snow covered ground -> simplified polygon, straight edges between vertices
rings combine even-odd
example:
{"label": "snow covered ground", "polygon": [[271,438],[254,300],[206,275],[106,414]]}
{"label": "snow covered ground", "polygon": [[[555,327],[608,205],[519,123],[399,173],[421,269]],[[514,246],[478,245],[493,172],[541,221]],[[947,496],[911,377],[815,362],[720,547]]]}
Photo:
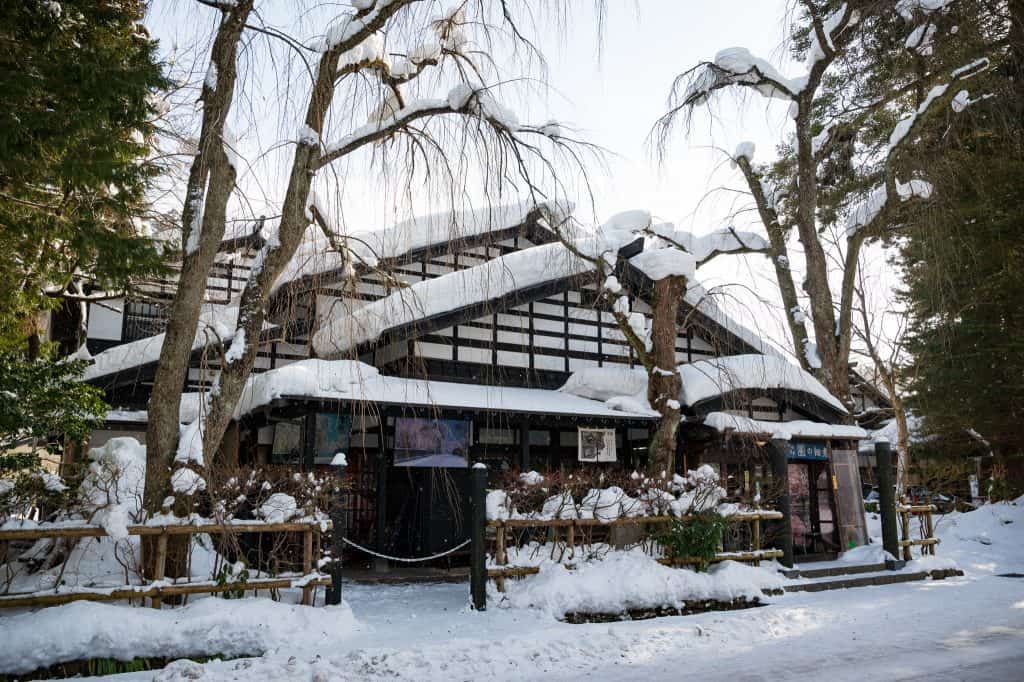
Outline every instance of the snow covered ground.
{"label": "snow covered ground", "polygon": [[[769,598],[770,606],[749,610],[606,624],[572,625],[556,620],[547,609],[492,607],[482,614],[468,610],[466,584],[377,586],[345,585],[345,599],[352,613],[311,615],[303,622],[283,619],[262,642],[271,647],[262,657],[197,665],[183,660],[162,671],[118,676],[122,680],[373,680],[394,678],[416,680],[542,679],[547,680],[677,680],[684,671],[687,678],[740,680],[816,678],[827,674],[831,680],[893,679],[1020,679],[1024,664],[1024,580],[998,575],[1024,571],[1024,498],[1016,505],[993,505],[971,513],[945,517],[936,527],[943,540],[938,556],[955,558],[968,574],[961,578]],[[18,622],[18,630],[34,630],[59,638],[69,633],[43,621],[52,617],[33,614]],[[217,636],[238,625],[241,618],[222,618],[210,632]],[[10,628],[13,621],[0,618],[0,631]],[[182,618],[183,612],[165,611],[171,618]]]}

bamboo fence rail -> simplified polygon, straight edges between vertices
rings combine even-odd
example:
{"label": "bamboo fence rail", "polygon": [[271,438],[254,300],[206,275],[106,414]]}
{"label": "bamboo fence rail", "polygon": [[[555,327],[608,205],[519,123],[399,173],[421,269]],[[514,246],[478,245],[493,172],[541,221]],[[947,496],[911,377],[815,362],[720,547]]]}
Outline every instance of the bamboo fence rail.
{"label": "bamboo fence rail", "polygon": [[[933,515],[937,510],[936,505],[908,505],[895,507],[900,519],[901,533],[903,539],[899,541],[899,545],[902,550],[904,562],[912,560],[911,547],[920,545],[922,555],[935,555],[935,547],[940,543],[940,539],[934,536],[934,528]],[[911,538],[911,517],[919,518],[920,538]]]}
{"label": "bamboo fence rail", "polygon": [[[564,529],[565,541],[570,557],[574,556],[576,544],[576,529],[587,530],[595,527],[654,526],[671,524],[686,519],[672,516],[622,518],[610,521],[603,521],[599,519],[520,519],[490,520],[487,526],[495,531],[494,568],[487,569],[488,578],[495,580],[499,592],[505,592],[505,579],[538,574],[540,570],[537,566],[508,566],[508,532],[515,529],[534,528],[545,528],[550,530],[553,537],[557,539],[559,531]],[[730,521],[751,524],[751,546],[749,550],[734,552],[718,552],[712,562],[719,562],[728,560],[751,562],[757,565],[760,561],[778,558],[783,554],[781,550],[761,548],[762,541],[761,522],[767,520],[778,520],[784,517],[779,511],[763,510],[762,511],[737,513],[727,517]],[[688,566],[702,563],[702,559],[691,557],[658,558],[659,563],[669,566]],[[566,568],[575,568],[573,563],[565,563]]]}
{"label": "bamboo fence rail", "polygon": [[[146,584],[84,589],[55,587],[51,590],[1,595],[0,608],[47,606],[84,600],[103,601],[150,598],[152,608],[160,608],[165,597],[195,594],[209,594],[241,590],[270,590],[297,587],[302,589],[302,605],[312,605],[315,587],[332,585],[330,576],[314,571],[314,544],[318,547],[320,534],[331,529],[330,521],[302,521],[279,523],[245,522],[235,523],[214,523],[128,526],[128,536],[157,536],[154,559],[153,580]],[[302,533],[302,574],[234,581],[168,582],[165,578],[169,537],[178,535],[215,534],[236,534],[241,533]],[[50,538],[80,538],[105,537],[109,534],[100,526],[83,524],[79,525],[44,525],[39,527],[0,530],[0,555],[6,555],[6,546],[12,540],[36,540]]]}

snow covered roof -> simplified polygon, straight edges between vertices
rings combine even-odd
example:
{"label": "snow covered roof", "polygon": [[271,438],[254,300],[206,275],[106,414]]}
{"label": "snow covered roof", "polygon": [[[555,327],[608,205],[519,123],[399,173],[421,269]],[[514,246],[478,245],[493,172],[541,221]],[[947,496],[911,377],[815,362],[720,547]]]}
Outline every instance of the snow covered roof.
{"label": "snow covered roof", "polygon": [[279,398],[293,397],[408,405],[436,408],[473,409],[502,412],[541,414],[565,414],[593,417],[650,419],[650,414],[636,414],[615,410],[600,402],[549,390],[443,382],[380,375],[374,367],[357,361],[310,359],[297,362],[251,377],[247,383],[235,414],[236,418],[244,415]]}
{"label": "snow covered roof", "polygon": [[[559,241],[513,252],[467,269],[454,271],[436,278],[421,281],[351,312],[340,307],[313,337],[313,346],[320,356],[335,357],[380,337],[385,333],[445,313],[466,309],[476,309],[516,292],[596,271],[593,264]],[[618,216],[595,232],[585,234],[574,239],[573,249],[589,257],[617,253],[636,239],[635,226],[622,216]]]}
{"label": "snow covered roof", "polygon": [[[679,365],[682,387],[679,399],[682,404],[690,408],[735,390],[781,390],[799,392],[813,396],[842,414],[847,413],[841,402],[810,374],[780,357],[754,354],[721,357]],[[647,378],[645,369],[620,366],[586,368],[573,373],[559,391],[585,398],[605,401],[608,405],[637,412],[649,410],[646,398]]]}
{"label": "snow covered roof", "polygon": [[747,354],[722,357],[681,365],[680,369],[683,384],[682,397],[684,403],[691,406],[735,390],[772,390],[777,389],[803,392],[814,396],[843,414],[848,411],[839,400],[834,396],[812,375],[781,357],[755,354]]}
{"label": "snow covered roof", "polygon": [[704,417],[704,424],[721,432],[731,431],[737,433],[765,436],[787,440],[801,437],[843,439],[865,439],[869,437],[866,431],[857,426],[839,425],[801,420],[782,422],[761,421],[742,416],[719,412],[712,412]]}
{"label": "snow covered roof", "polygon": [[[110,348],[91,357],[94,363],[87,367],[82,377],[84,381],[92,381],[157,362],[160,356],[165,334],[162,333]],[[213,304],[204,304],[200,314],[198,329],[192,344],[193,351],[232,340],[235,332],[239,307]],[[275,329],[275,325],[264,322],[264,332]]]}
{"label": "snow covered roof", "polygon": [[[555,224],[563,222],[573,211],[572,204],[553,202],[519,202],[473,210],[450,211],[414,217],[382,230],[371,231],[367,230],[338,235],[338,241],[346,242],[354,257],[354,265],[365,263],[370,266],[418,251],[442,246],[451,242],[471,239],[518,227],[541,218]],[[294,282],[342,271],[347,266],[341,253],[332,248],[328,240],[316,225],[310,225],[303,242],[274,285],[275,290]]]}

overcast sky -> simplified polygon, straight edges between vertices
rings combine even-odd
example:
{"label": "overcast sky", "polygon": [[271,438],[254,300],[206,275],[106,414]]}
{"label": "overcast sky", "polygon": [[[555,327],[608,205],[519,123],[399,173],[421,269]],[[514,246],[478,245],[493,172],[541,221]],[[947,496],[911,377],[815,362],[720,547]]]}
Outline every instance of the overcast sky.
{"label": "overcast sky", "polygon": [[[602,220],[623,209],[647,209],[659,218],[700,233],[732,224],[758,228],[749,213],[734,216],[735,210],[749,205],[742,194],[712,190],[719,187],[742,187],[724,152],[731,153],[742,140],[755,142],[757,160],[770,160],[775,145],[788,132],[785,106],[757,97],[739,101],[732,95],[721,97],[713,106],[714,116],[699,114],[690,130],[682,130],[669,143],[668,154],[659,163],[648,137],[657,118],[666,111],[666,99],[674,77],[720,50],[737,45],[770,59],[789,74],[802,67],[789,62],[780,46],[784,36],[785,0],[610,0],[601,40],[591,0],[580,0],[568,23],[553,22],[540,28],[539,44],[549,63],[547,95],[516,103],[521,121],[542,122],[552,118],[576,127],[584,138],[608,150],[605,167],[590,168],[590,180],[595,191],[594,214],[584,200],[579,217]],[[785,341],[777,310],[772,310],[774,279],[764,257],[723,258],[700,272],[707,286],[728,285],[746,323],[767,336]],[[278,107],[282,83],[272,81],[273,65],[256,57],[257,49],[242,57],[245,103],[235,105],[243,155],[252,160],[290,135],[279,121],[275,130],[260,112],[262,107]],[[177,69],[190,60],[195,63],[193,78],[199,82],[205,69],[206,55],[200,50],[183,57],[190,42],[208,44],[215,20],[215,12],[189,0],[155,0],[148,22],[166,55],[176,54]],[[346,190],[331,198],[346,229],[380,228],[409,211],[375,183],[373,176],[353,168],[346,177]],[[256,4],[269,24],[286,26],[293,35],[314,36],[324,30],[324,13],[340,13],[342,6],[321,7],[318,15],[298,14],[292,0],[265,0]],[[255,207],[256,213],[272,209],[282,199],[290,152],[249,171],[245,180],[249,202],[256,186],[271,208]],[[418,203],[433,206],[429,197],[419,196]]]}

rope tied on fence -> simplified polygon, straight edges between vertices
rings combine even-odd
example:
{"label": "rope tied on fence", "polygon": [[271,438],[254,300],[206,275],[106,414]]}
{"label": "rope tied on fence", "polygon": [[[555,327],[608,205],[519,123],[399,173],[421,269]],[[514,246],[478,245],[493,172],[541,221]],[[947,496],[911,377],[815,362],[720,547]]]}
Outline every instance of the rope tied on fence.
{"label": "rope tied on fence", "polygon": [[429,561],[447,556],[467,546],[471,543],[471,539],[466,540],[460,544],[452,548],[440,553],[424,557],[414,558],[405,558],[392,556],[380,553],[365,547],[346,538],[341,538],[345,543],[359,550],[376,557],[392,561],[403,563],[416,563]]}

